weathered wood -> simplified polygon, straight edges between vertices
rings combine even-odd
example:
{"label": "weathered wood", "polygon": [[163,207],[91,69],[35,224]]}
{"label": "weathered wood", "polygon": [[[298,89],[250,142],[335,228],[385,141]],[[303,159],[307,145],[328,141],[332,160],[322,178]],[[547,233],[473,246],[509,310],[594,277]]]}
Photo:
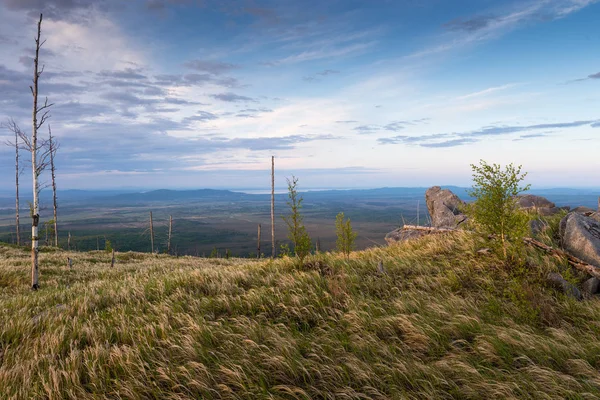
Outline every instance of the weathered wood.
{"label": "weathered wood", "polygon": [[167,250],[167,254],[171,254],[171,247],[172,229],[172,217],[170,214],[169,219],[169,228],[168,233]]}
{"label": "weathered wood", "polygon": [[70,269],[72,269],[72,259],[69,257],[67,257],[67,267]]}
{"label": "weathered wood", "polygon": [[69,230],[68,235],[67,246],[67,250],[70,251],[71,249],[71,233]]}
{"label": "weathered wood", "polygon": [[115,263],[115,253],[113,248],[112,251],[111,264],[111,268],[113,268]]}
{"label": "weathered wood", "polygon": [[275,229],[274,206],[274,156],[272,156],[271,181],[271,228],[272,250],[272,258],[274,259],[276,255],[275,242]]}
{"label": "weathered wood", "polygon": [[258,224],[257,243],[257,258],[261,259],[261,224]]}
{"label": "weathered wood", "polygon": [[31,273],[31,286],[33,290],[37,290],[39,286],[39,280],[38,250],[39,201],[38,197],[39,191],[38,177],[39,177],[37,149],[38,151],[37,135],[39,126],[38,123],[38,81],[40,76],[39,67],[39,55],[41,44],[40,40],[41,34],[41,26],[43,18],[43,14],[40,14],[37,30],[37,35],[35,41],[36,45],[34,63],[34,71],[33,84],[31,91],[33,96],[32,119],[32,129],[31,146],[32,166],[33,188],[32,221],[32,245],[31,256],[32,260]]}
{"label": "weathered wood", "polygon": [[54,243],[55,247],[58,247],[58,236],[57,213],[57,193],[55,173],[55,168],[54,157],[58,148],[57,144],[52,135],[50,124],[48,127],[49,131],[49,152],[50,160],[51,174],[53,194],[53,201],[54,223]]}
{"label": "weathered wood", "polygon": [[154,237],[153,224],[153,220],[152,211],[150,211],[150,231],[151,249],[151,253],[154,254]]}
{"label": "weathered wood", "polygon": [[536,240],[532,238],[527,237],[522,240],[529,245],[535,247],[558,257],[566,258],[566,259],[570,265],[579,270],[587,273],[595,277],[600,278],[600,268],[592,265],[578,258],[559,249],[554,248]]}
{"label": "weathered wood", "polygon": [[437,233],[454,232],[458,231],[457,229],[449,228],[439,228],[427,227],[411,225],[404,225],[402,229],[405,230],[411,230],[424,231],[433,233]]}

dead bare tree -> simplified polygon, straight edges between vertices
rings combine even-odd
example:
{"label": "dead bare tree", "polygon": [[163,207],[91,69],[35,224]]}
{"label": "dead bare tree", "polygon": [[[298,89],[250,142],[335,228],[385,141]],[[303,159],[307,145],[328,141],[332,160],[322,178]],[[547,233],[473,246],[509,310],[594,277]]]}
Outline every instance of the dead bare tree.
{"label": "dead bare tree", "polygon": [[154,253],[154,239],[153,222],[152,211],[150,211],[150,231],[151,249],[151,253]]}
{"label": "dead bare tree", "polygon": [[38,245],[39,247],[39,193],[41,189],[39,178],[48,165],[48,160],[50,156],[48,141],[38,138],[38,132],[50,116],[48,110],[53,104],[48,103],[48,99],[46,98],[43,105],[39,106],[38,101],[38,81],[44,70],[44,66],[39,67],[39,52],[46,41],[41,41],[41,26],[43,18],[41,13],[37,27],[37,35],[34,40],[36,45],[35,50],[33,84],[30,88],[33,97],[32,118],[32,133],[31,138],[24,134],[19,135],[23,143],[24,148],[28,150],[31,154],[33,194],[33,202],[31,206],[32,228],[32,254],[31,285],[33,290],[37,290],[39,286]]}
{"label": "dead bare tree", "polygon": [[51,177],[52,181],[53,197],[54,224],[54,243],[55,247],[58,247],[58,238],[57,215],[57,197],[55,173],[55,156],[57,151],[60,146],[53,137],[50,125],[48,127],[49,132],[48,147],[50,159]]}
{"label": "dead bare tree", "polygon": [[171,254],[171,247],[172,229],[172,217],[170,214],[169,219],[169,228],[168,233],[167,250],[167,254]]}
{"label": "dead bare tree", "polygon": [[15,148],[15,165],[16,169],[15,174],[16,196],[16,212],[15,216],[16,232],[16,244],[19,245],[21,244],[20,237],[20,218],[19,213],[20,209],[19,202],[19,178],[22,171],[19,165],[19,138],[24,135],[21,130],[17,124],[13,119],[9,119],[3,126],[14,134],[15,138],[14,142],[8,141],[5,142],[6,145]]}
{"label": "dead bare tree", "polygon": [[261,224],[258,224],[258,228],[257,243],[257,258],[261,259]]}
{"label": "dead bare tree", "polygon": [[271,190],[271,226],[272,248],[272,258],[274,259],[276,255],[275,242],[275,229],[274,206],[274,156],[272,156],[271,180]]}

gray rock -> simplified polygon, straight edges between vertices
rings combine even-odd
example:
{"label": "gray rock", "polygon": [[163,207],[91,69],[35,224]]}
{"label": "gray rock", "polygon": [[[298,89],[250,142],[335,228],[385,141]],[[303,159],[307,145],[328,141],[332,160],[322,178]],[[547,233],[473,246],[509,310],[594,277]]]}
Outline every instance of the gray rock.
{"label": "gray rock", "polygon": [[545,230],[549,227],[548,223],[541,219],[532,219],[534,220],[530,220],[529,225],[532,235],[535,236],[539,235],[541,233],[545,232]]}
{"label": "gray rock", "polygon": [[517,196],[517,205],[522,209],[529,211],[537,212],[540,215],[545,216],[549,216],[554,215],[560,212],[563,208],[556,207],[554,203],[541,196],[533,195],[527,194],[529,195],[521,195]]}
{"label": "gray rock", "polygon": [[559,227],[559,234],[562,247],[571,254],[590,264],[600,267],[600,221],[576,212],[571,212],[561,220]]}
{"label": "gray rock", "polygon": [[551,216],[559,213],[562,209],[563,208],[555,207],[548,208],[544,207],[540,207],[542,208],[535,208],[534,210],[538,212],[539,215],[544,216]]}
{"label": "gray rock", "polygon": [[547,276],[548,283],[556,289],[563,292],[565,294],[578,300],[582,300],[583,296],[577,287],[565,280],[560,274],[556,273],[549,273]]}
{"label": "gray rock", "polygon": [[585,214],[589,213],[590,214],[595,212],[596,211],[591,208],[583,206],[579,206],[575,208],[571,211]]}
{"label": "gray rock", "polygon": [[553,208],[557,206],[545,198],[540,196],[528,194],[526,195],[518,195],[517,200],[518,205],[522,208]]}
{"label": "gray rock", "polygon": [[425,194],[427,207],[431,218],[431,226],[438,228],[456,228],[461,224],[466,221],[467,217],[458,209],[465,205],[465,203],[453,193],[449,190],[445,189],[442,190],[439,186],[435,186],[428,189]]}
{"label": "gray rock", "polygon": [[427,232],[414,230],[404,230],[401,228],[400,228],[388,233],[385,238],[386,242],[389,244],[417,239],[427,234]]}
{"label": "gray rock", "polygon": [[587,295],[591,296],[596,294],[600,292],[600,279],[596,278],[597,277],[593,277],[584,282],[584,283],[582,287],[582,291]]}

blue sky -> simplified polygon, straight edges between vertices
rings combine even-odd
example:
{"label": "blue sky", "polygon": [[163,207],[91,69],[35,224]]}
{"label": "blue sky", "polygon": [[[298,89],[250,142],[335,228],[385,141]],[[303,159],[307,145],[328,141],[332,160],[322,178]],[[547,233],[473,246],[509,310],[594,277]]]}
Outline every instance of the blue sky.
{"label": "blue sky", "polygon": [[[262,0],[0,0],[0,118],[14,117],[24,129],[30,130],[30,92],[32,43],[36,15],[44,11],[43,35],[47,40],[41,59],[46,66],[39,91],[55,103],[50,124],[61,145],[58,161],[58,182],[62,188],[261,188],[269,185],[270,155],[276,156],[278,187],[285,184],[284,176],[297,175],[303,187],[352,187],[470,185],[470,164],[482,159],[489,162],[522,164],[533,187],[599,187],[600,162],[600,0],[449,1],[445,0],[324,0],[320,1]],[[9,189],[14,183],[14,153],[9,147],[0,147],[0,188]],[[0,140],[8,139],[9,132],[2,130]]]}

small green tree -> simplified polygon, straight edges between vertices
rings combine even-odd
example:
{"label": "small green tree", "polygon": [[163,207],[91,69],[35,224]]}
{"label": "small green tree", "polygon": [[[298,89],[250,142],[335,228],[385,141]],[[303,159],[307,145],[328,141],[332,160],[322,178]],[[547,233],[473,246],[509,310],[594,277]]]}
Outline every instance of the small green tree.
{"label": "small green tree", "polygon": [[303,218],[300,212],[303,200],[302,196],[298,195],[297,188],[298,179],[292,175],[292,180],[287,179],[288,187],[288,199],[287,203],[290,208],[290,215],[282,217],[288,228],[288,237],[293,245],[295,254],[300,260],[301,263],[304,259],[311,251],[312,243],[303,223]]}
{"label": "small green tree", "polygon": [[105,252],[108,253],[112,253],[113,249],[110,240],[106,239],[105,240]]}
{"label": "small green tree", "polygon": [[209,258],[218,258],[218,254],[219,255],[218,251],[216,247],[213,247],[213,248],[209,256]]}
{"label": "small green tree", "polygon": [[336,230],[337,240],[336,242],[337,246],[337,250],[344,254],[347,259],[349,259],[350,252],[354,249],[357,233],[354,232],[352,228],[350,218],[346,220],[343,212],[340,212],[336,217]]}
{"label": "small green tree", "polygon": [[477,199],[467,207],[467,213],[471,218],[474,225],[485,233],[495,235],[499,238],[499,245],[505,260],[508,256],[512,241],[513,249],[521,247],[522,239],[526,234],[528,229],[528,216],[518,207],[516,196],[525,191],[529,190],[530,185],[520,186],[527,174],[521,174],[521,166],[516,167],[511,163],[502,170],[500,165],[496,164],[489,165],[481,159],[479,166],[471,165],[474,184],[468,195]]}

